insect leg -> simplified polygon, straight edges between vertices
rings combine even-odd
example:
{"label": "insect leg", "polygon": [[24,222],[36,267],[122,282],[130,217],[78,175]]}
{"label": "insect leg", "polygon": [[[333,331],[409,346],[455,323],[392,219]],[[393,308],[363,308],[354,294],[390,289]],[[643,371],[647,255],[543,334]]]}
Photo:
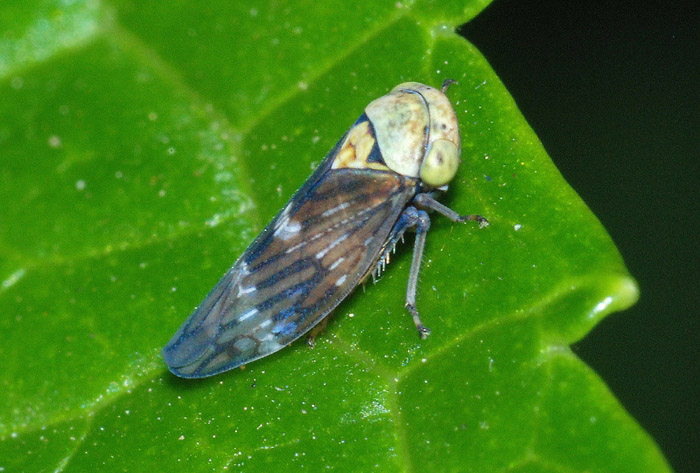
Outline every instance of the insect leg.
{"label": "insect leg", "polygon": [[430,193],[421,193],[414,198],[413,203],[417,206],[435,211],[455,222],[462,223],[469,221],[474,221],[478,222],[480,229],[489,225],[488,219],[480,215],[461,215],[434,199]]}
{"label": "insect leg", "polygon": [[329,317],[330,316],[325,316],[317,325],[312,328],[308,334],[307,339],[307,345],[310,349],[315,347],[315,341],[316,337],[322,334],[326,329]]}
{"label": "insect leg", "polygon": [[418,210],[413,207],[408,207],[402,216],[410,213],[411,225],[416,227],[416,235],[412,260],[407,288],[405,306],[412,316],[415,325],[421,338],[424,339],[430,334],[430,330],[422,324],[416,305],[416,297],[418,277],[422,258],[423,251],[425,246],[427,232],[430,226],[430,219],[427,213],[422,210]]}
{"label": "insect leg", "polygon": [[418,210],[413,207],[407,207],[402,213],[393,228],[384,247],[383,251],[375,266],[371,271],[373,278],[380,276],[389,262],[391,253],[394,251],[399,240],[403,240],[403,236],[408,229],[416,226],[418,215]]}

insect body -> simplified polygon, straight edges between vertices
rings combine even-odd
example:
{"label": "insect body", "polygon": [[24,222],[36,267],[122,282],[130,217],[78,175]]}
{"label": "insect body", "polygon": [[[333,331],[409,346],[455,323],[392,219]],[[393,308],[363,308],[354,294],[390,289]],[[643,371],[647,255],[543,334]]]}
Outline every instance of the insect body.
{"label": "insect body", "polygon": [[479,215],[461,216],[435,200],[436,192],[444,190],[455,175],[460,161],[460,139],[455,113],[445,93],[447,81],[442,91],[419,83],[404,83],[369,104],[362,115],[330,152],[319,167],[237,261],[185,322],[162,351],[169,369],[178,376],[196,378],[214,375],[276,352],[309,331],[334,309],[367,275],[382,272],[390,254],[407,229],[415,227],[416,237],[405,303],[422,338],[430,332],[421,322],[416,307],[417,278],[430,220],[426,210],[433,210],[457,222],[477,221],[481,227],[489,223]]}

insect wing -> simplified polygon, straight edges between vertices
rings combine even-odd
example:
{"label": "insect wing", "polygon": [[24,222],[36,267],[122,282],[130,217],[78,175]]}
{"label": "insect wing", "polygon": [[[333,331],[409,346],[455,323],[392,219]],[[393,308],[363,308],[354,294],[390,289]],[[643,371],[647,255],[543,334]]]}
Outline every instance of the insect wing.
{"label": "insect wing", "polygon": [[362,169],[331,169],[326,165],[332,157],[332,152],[322,166],[296,194],[226,274],[165,347],[164,356],[170,370],[181,377],[205,377],[225,371],[273,353],[306,333],[345,298],[375,264],[393,226],[408,201],[416,194],[416,181],[391,172]]}

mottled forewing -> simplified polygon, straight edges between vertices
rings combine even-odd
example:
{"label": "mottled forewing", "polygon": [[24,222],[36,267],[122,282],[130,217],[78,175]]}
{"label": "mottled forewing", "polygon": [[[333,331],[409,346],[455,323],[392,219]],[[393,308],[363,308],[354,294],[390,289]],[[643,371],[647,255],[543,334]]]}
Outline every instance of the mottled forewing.
{"label": "mottled forewing", "polygon": [[300,190],[246,251],[179,330],[163,351],[170,370],[183,377],[202,377],[216,374],[273,353],[306,333],[346,297],[375,263],[399,215],[416,192],[415,181],[391,172],[362,169],[324,169]]}

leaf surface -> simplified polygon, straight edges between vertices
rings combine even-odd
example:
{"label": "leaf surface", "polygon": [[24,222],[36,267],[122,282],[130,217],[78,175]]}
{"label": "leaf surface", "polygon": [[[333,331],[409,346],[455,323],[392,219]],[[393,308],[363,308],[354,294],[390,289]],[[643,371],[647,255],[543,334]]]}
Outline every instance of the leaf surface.
{"label": "leaf surface", "polygon": [[[345,2],[231,2],[41,1],[30,4],[11,0],[0,15],[0,297],[0,388],[0,469],[7,471],[268,471],[272,468],[344,471],[669,471],[658,449],[594,374],[568,348],[605,315],[635,303],[638,290],[605,230],[560,175],[483,56],[453,30],[479,12],[488,2],[374,2],[371,11]],[[460,81],[448,91],[459,116],[463,143],[462,166],[443,202],[460,212],[486,214],[492,226],[481,230],[434,216],[421,273],[418,304],[432,335],[422,342],[403,306],[411,246],[401,247],[381,281],[358,290],[340,306],[312,352],[301,342],[242,369],[201,381],[176,379],[167,372],[159,352],[180,324],[370,102],[400,82],[411,80],[438,85],[447,77]]]}

